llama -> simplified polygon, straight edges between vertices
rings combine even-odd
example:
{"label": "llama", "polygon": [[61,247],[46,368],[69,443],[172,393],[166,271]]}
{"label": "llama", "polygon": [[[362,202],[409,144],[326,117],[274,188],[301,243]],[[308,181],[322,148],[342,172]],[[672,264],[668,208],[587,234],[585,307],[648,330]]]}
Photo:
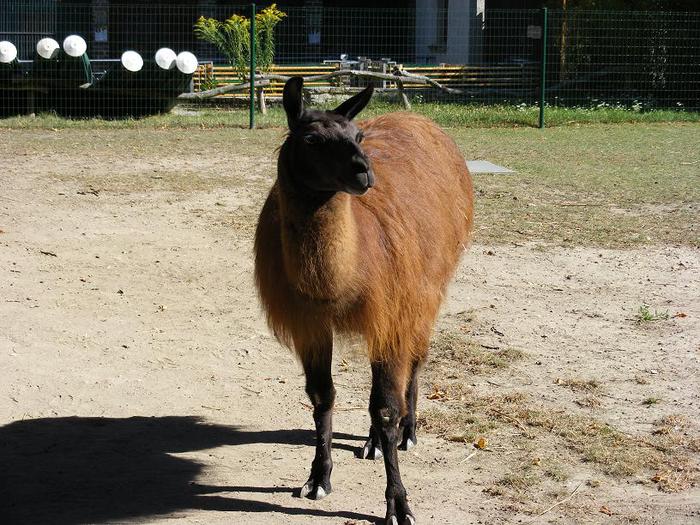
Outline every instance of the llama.
{"label": "llama", "polygon": [[294,76],[284,86],[283,103],[290,130],[279,151],[277,178],[262,209],[255,237],[255,279],[269,325],[280,342],[293,349],[303,366],[316,429],[316,449],[309,478],[299,495],[319,500],[330,493],[332,420],[335,392],[331,372],[334,333],[361,335],[367,344],[372,380],[369,408],[372,428],[360,456],[372,459],[384,458],[386,474],[387,524],[416,524],[399,473],[397,449],[407,449],[416,444],[417,373],[427,354],[430,336],[447,284],[467,243],[472,222],[473,186],[464,160],[455,143],[430,120],[408,113],[392,113],[357,124],[352,119],[368,104],[374,89],[370,86],[331,111],[306,110],[302,100],[303,78]]}

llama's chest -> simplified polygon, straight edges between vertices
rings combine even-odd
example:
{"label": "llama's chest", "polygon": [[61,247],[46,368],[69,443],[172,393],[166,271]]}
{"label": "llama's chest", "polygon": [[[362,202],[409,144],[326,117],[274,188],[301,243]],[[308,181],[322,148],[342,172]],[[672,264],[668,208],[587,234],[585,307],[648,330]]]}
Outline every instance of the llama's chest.
{"label": "llama's chest", "polygon": [[357,247],[355,241],[356,237],[354,229],[346,225],[321,220],[301,227],[297,224],[286,224],[282,230],[282,240],[286,277],[295,290],[301,294],[312,299],[322,301],[346,301],[353,295],[352,291],[356,286]]}

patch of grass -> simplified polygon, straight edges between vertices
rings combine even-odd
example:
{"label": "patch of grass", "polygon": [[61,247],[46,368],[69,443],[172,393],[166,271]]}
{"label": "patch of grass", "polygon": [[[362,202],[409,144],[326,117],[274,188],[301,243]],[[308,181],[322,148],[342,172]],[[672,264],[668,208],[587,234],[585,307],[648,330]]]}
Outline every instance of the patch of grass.
{"label": "patch of grass", "polygon": [[474,443],[479,437],[489,433],[497,427],[496,422],[482,415],[475,415],[464,412],[453,413],[449,411],[437,409],[427,409],[420,412],[418,419],[418,425],[427,431],[435,434],[451,442],[468,443]]}
{"label": "patch of grass", "polygon": [[635,317],[636,322],[640,324],[648,322],[663,320],[668,320],[670,316],[669,315],[668,311],[661,311],[655,310],[652,312],[649,305],[643,304],[639,309]]}
{"label": "patch of grass", "polygon": [[570,477],[570,473],[566,466],[560,462],[551,458],[550,460],[546,461],[543,467],[544,474],[555,481],[562,482],[567,481]]}
{"label": "patch of grass", "polygon": [[575,400],[576,404],[584,408],[596,408],[600,407],[602,403],[599,398],[594,395],[588,395],[581,398]]}
{"label": "patch of grass", "polygon": [[652,433],[664,444],[669,447],[684,447],[694,452],[700,452],[700,433],[697,428],[697,423],[693,423],[685,416],[681,414],[671,414],[663,417],[654,423],[655,428]]}
{"label": "patch of grass", "polygon": [[[50,113],[30,117],[20,116],[0,120],[0,126],[44,128],[78,128],[82,127],[129,128],[169,127],[192,128],[242,127],[248,125],[248,108],[201,106],[182,106],[183,109],[168,114],[136,119],[105,120],[97,118],[91,119],[66,119]],[[428,116],[444,127],[507,127],[520,126],[533,127],[537,125],[539,112],[538,107],[517,105],[479,105],[448,103],[420,103],[413,106],[413,111]],[[575,124],[674,122],[700,122],[700,113],[666,110],[640,112],[616,108],[547,108],[547,126],[563,126]],[[286,117],[280,105],[271,105],[266,115],[256,114],[256,124],[261,127],[285,127]],[[362,114],[369,117],[389,112],[402,111],[404,107],[377,99]],[[315,104],[315,108],[332,109],[340,102],[340,98],[334,102]]]}
{"label": "patch of grass", "polygon": [[535,471],[530,465],[525,465],[524,467],[511,471],[497,481],[497,484],[505,487],[519,491],[525,490],[539,483],[541,477],[540,473]]}
{"label": "patch of grass", "polygon": [[556,459],[535,457],[524,461],[517,465],[496,482],[497,485],[519,492],[525,491],[539,484],[547,478],[560,483],[566,481],[570,476],[568,471],[561,462]]}
{"label": "patch of grass", "polygon": [[[483,396],[473,391],[439,408],[434,408],[422,413],[419,421],[422,427],[443,437],[464,436],[464,441],[473,440],[476,435],[486,435],[492,443],[498,441],[493,437],[509,430],[517,430],[521,434],[519,438],[508,437],[509,441],[520,440],[526,447],[548,451],[550,455],[568,453],[593,466],[601,472],[614,477],[626,477],[655,472],[660,489],[666,491],[682,490],[698,478],[698,466],[691,453],[691,444],[681,447],[669,447],[642,437],[631,436],[597,419],[534,405],[527,396],[515,393],[487,396]],[[553,479],[566,474],[553,467],[549,475]]]}
{"label": "patch of grass", "polygon": [[[216,104],[203,105],[182,104],[171,113],[138,119],[107,120],[103,119],[66,119],[51,113],[40,114],[35,117],[22,116],[0,119],[0,127],[58,129],[102,128],[115,129],[248,127],[249,120],[247,104],[240,105]],[[431,118],[443,127],[453,128],[514,127],[534,127],[538,125],[539,107],[520,104],[501,104],[489,105],[458,103],[419,102],[412,105],[413,111]],[[580,124],[650,123],[665,122],[700,122],[700,112],[665,110],[638,111],[615,107],[583,108],[547,107],[546,112],[546,122],[549,127],[570,126]],[[286,116],[280,104],[271,103],[266,115],[256,114],[256,125],[261,128],[286,127]],[[397,111],[403,111],[403,106],[376,97],[363,113],[364,118]],[[312,106],[323,109],[332,109],[347,97],[339,97]]]}
{"label": "patch of grass", "polygon": [[[551,245],[623,248],[652,244],[667,244],[700,247],[700,225],[696,219],[700,209],[700,185],[696,184],[700,153],[697,146],[698,123],[663,123],[607,124],[574,125],[541,130],[522,128],[478,128],[458,126],[447,129],[468,159],[486,159],[517,170],[513,175],[475,174],[475,242],[489,244],[535,242],[544,249]],[[214,173],[222,182],[233,176],[245,187],[264,178],[267,185],[275,175],[275,148],[284,140],[283,128],[263,129],[269,125],[278,125],[282,116],[259,120],[261,129],[250,132],[241,116],[232,117],[229,112],[207,109],[196,115],[167,115],[132,121],[73,121],[51,116],[0,120],[0,136],[15,162],[45,162],[43,155],[50,150],[56,161],[75,164],[76,175],[90,175],[106,183],[130,175],[129,185],[167,186],[167,175],[198,177],[202,183],[194,188],[204,188]],[[158,180],[143,176],[157,169],[164,178]]]}
{"label": "patch of grass", "polygon": [[660,403],[662,401],[661,398],[660,398],[652,396],[645,398],[642,402],[643,405],[650,406]]}
{"label": "patch of grass", "polygon": [[438,363],[445,363],[451,366],[459,365],[460,370],[474,374],[481,374],[490,370],[503,369],[524,356],[523,352],[515,348],[489,349],[458,332],[449,330],[441,330],[436,333],[432,339],[430,347],[431,360],[434,365]]}
{"label": "patch of grass", "polygon": [[555,384],[566,387],[575,392],[582,392],[590,394],[597,394],[603,391],[602,385],[598,380],[594,379],[568,378],[558,378],[555,382]]}
{"label": "patch of grass", "polygon": [[695,145],[699,127],[694,124],[673,123],[669,124],[602,125],[548,129],[538,133],[522,129],[500,129],[482,130],[456,129],[450,131],[468,159],[486,159],[516,170],[514,175],[478,174],[474,176],[475,195],[475,241],[485,244],[539,242],[563,246],[599,246],[613,248],[625,248],[651,244],[667,244],[700,247],[700,225],[696,219],[700,209],[700,187],[697,183],[697,168],[700,163],[700,151]]}

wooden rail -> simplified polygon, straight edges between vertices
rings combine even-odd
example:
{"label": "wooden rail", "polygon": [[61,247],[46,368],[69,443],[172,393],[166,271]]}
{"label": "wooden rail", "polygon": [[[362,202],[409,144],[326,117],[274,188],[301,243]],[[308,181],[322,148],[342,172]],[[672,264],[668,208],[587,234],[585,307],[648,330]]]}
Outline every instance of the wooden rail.
{"label": "wooden rail", "polygon": [[[524,89],[533,87],[537,80],[537,67],[528,65],[498,66],[441,65],[432,66],[398,66],[399,77],[405,80],[399,87],[393,75],[377,73],[376,78],[382,77],[385,89],[403,89],[407,91],[424,88],[429,84],[449,92],[458,92],[477,89]],[[299,66],[275,66],[263,76],[270,80],[263,86],[267,95],[274,97],[281,96],[285,78],[292,76],[306,76],[305,86],[323,92],[332,92],[345,85],[337,65],[301,65]],[[232,67],[202,64],[193,76],[194,94],[212,89],[243,82]],[[249,95],[242,91],[228,91],[215,96],[245,98]],[[427,82],[411,83],[408,79],[413,76],[427,79]],[[315,78],[323,76],[332,78]]]}

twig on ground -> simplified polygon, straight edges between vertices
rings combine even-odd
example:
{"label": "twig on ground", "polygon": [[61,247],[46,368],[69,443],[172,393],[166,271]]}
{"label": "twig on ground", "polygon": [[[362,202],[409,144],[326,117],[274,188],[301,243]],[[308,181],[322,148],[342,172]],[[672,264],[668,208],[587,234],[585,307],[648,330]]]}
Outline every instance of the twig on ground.
{"label": "twig on ground", "polygon": [[525,426],[517,419],[510,415],[500,411],[494,408],[489,408],[489,410],[503,417],[504,417],[515,424],[522,431],[527,433],[527,430]]}
{"label": "twig on ground", "polygon": [[[557,502],[552,505],[536,516],[538,518],[549,512],[553,509],[572,498],[583,484],[582,481],[568,496]],[[534,523],[535,519],[526,522],[529,523]]]}
{"label": "twig on ground", "polygon": [[457,464],[460,464],[464,463],[469,460],[477,454],[478,454],[478,450],[476,450],[471,453],[464,459]]}

